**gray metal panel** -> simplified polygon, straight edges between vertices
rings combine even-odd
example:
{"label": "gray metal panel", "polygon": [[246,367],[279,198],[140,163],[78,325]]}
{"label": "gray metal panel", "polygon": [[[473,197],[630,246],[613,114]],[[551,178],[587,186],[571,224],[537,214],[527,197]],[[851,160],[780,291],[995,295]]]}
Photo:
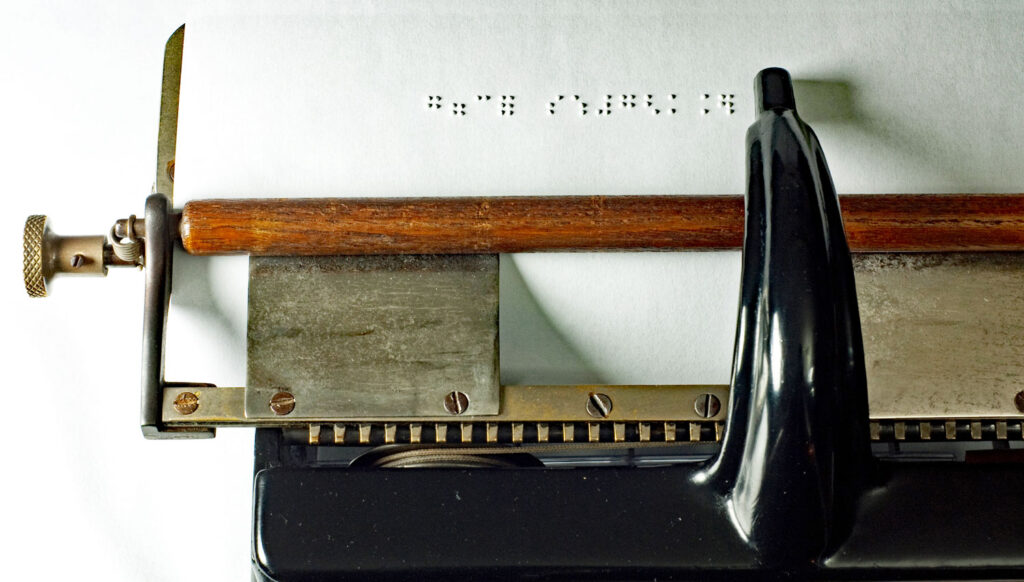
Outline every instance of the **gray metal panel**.
{"label": "gray metal panel", "polygon": [[853,255],[863,329],[871,418],[1023,418],[1024,414],[1014,404],[1015,395],[1024,389],[1024,253],[952,253],[944,254],[881,254]]}
{"label": "gray metal panel", "polygon": [[277,418],[268,406],[271,398],[278,390],[292,393],[296,403],[287,420],[310,418],[444,416],[444,395],[457,390],[470,396],[466,415],[497,414],[499,406],[498,351],[498,255],[420,256],[272,257],[250,259],[247,384],[245,403],[248,418]]}

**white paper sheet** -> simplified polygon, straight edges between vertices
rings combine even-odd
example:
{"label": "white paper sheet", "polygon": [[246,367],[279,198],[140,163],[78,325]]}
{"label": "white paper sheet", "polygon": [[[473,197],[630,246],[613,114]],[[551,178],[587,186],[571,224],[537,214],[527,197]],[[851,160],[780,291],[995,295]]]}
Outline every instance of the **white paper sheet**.
{"label": "white paper sheet", "polygon": [[[543,195],[566,194],[737,194],[745,188],[745,129],[753,121],[752,78],[764,66],[785,66],[796,80],[798,108],[819,134],[840,192],[1018,192],[1024,182],[1024,165],[1020,164],[1024,50],[1022,4],[926,4],[789,2],[767,7],[760,2],[654,2],[449,2],[349,3],[316,18],[289,15],[198,19],[188,25],[183,69],[175,202],[214,197]],[[739,253],[709,253],[521,255],[503,258],[501,362],[504,383],[597,382],[620,383],[728,383],[739,277]],[[182,257],[175,278],[168,375],[239,385],[244,382],[245,259],[217,259],[207,266]],[[211,319],[218,324],[207,335],[178,332]]]}

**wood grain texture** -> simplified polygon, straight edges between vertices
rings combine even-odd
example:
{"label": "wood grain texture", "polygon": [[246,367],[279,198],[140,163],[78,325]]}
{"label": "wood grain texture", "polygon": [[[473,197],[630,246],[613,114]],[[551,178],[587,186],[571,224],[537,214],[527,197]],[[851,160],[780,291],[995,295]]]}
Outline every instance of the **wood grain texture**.
{"label": "wood grain texture", "polygon": [[[195,255],[246,254],[257,256],[363,255],[372,254],[454,254],[610,250],[706,250],[737,249],[742,245],[744,204],[742,196],[586,196],[578,197],[271,199],[196,200],[186,204],[179,227],[185,251]],[[897,195],[847,195],[839,197],[848,238],[853,252],[1024,251],[1024,194],[901,194]]]}

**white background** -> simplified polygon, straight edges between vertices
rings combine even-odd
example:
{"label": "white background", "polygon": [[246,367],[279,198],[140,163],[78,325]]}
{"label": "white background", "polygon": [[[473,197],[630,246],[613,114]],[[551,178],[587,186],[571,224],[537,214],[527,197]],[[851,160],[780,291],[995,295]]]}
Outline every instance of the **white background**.
{"label": "white background", "polygon": [[0,186],[6,202],[0,241],[1,359],[8,375],[5,389],[20,402],[2,412],[0,442],[5,449],[0,481],[4,503],[0,525],[0,554],[5,578],[13,580],[210,581],[248,580],[252,454],[250,431],[225,431],[214,441],[180,443],[144,441],[137,425],[143,273],[115,271],[105,280],[57,281],[47,299],[29,300],[22,288],[20,238],[25,216],[48,213],[57,232],[65,234],[101,234],[117,216],[140,212],[153,182],[163,49],[166,38],[187,19],[185,7],[165,2],[69,2],[4,4],[0,11]]}
{"label": "white background", "polygon": [[[0,8],[0,187],[6,198],[0,245],[0,357],[7,375],[0,428],[2,456],[0,547],[5,576],[13,579],[246,580],[249,572],[251,432],[226,430],[207,442],[146,442],[137,429],[142,275],[116,270],[106,280],[58,281],[47,300],[29,300],[22,289],[20,242],[25,215],[45,212],[61,234],[99,234],[121,215],[140,211],[153,179],[163,44],[170,32],[187,20],[185,79],[177,203],[189,197],[260,195],[436,194],[619,192],[628,184],[633,193],[739,193],[743,186],[743,134],[752,117],[750,83],[761,66],[784,65],[805,85],[801,109],[820,135],[840,192],[1008,192],[1024,190],[1023,138],[1024,2],[969,4],[860,4],[856,9],[787,2],[767,11],[761,3],[678,5],[648,37],[643,21],[667,5],[641,4],[623,19],[608,12],[617,4],[553,4],[550,30],[499,5],[475,6],[501,43],[518,38],[499,26],[507,16],[520,36],[549,34],[591,43],[579,54],[564,50],[545,71],[529,50],[489,68],[477,57],[462,63],[446,52],[482,34],[470,18],[442,34],[391,38],[346,67],[410,51],[403,42],[436,40],[442,66],[432,65],[442,91],[469,92],[483,78],[498,91],[505,76],[524,86],[520,130],[496,136],[505,157],[479,153],[484,125],[446,125],[422,115],[424,85],[404,83],[405,75],[381,68],[373,81],[389,88],[377,102],[346,92],[348,80],[334,67],[354,51],[331,33],[349,11],[375,14],[375,34],[400,29],[385,12],[423,12],[413,22],[472,12],[463,5],[395,5],[383,11],[366,4],[307,4],[271,18],[240,18],[237,6],[206,7],[200,16],[186,3],[109,1],[5,4]],[[726,382],[736,296],[737,259],[734,255],[521,256],[503,266],[503,372],[506,381]],[[177,266],[168,378],[235,384],[244,381],[244,261],[181,261]],[[663,93],[677,88],[690,101],[675,130],[649,116],[630,124],[539,129],[550,79],[593,93],[647,80]],[[345,134],[354,117],[331,110],[339,104],[407,115],[394,124],[375,117],[381,131],[400,132],[418,123],[410,144],[442,145],[471,159],[460,180],[445,172],[423,175],[428,158],[404,168],[382,162],[411,145],[375,144],[365,133]],[[704,89],[736,93],[736,116],[706,125],[693,105]],[[629,151],[650,153],[646,162],[606,155],[614,139],[631,139]],[[360,164],[325,163],[347,158],[355,138],[366,150]],[[261,32],[280,42],[256,44],[243,30]],[[610,63],[604,70],[594,62],[594,50]],[[268,14],[274,3],[245,9]],[[538,147],[561,163],[544,163]],[[610,167],[585,179],[578,172]]]}

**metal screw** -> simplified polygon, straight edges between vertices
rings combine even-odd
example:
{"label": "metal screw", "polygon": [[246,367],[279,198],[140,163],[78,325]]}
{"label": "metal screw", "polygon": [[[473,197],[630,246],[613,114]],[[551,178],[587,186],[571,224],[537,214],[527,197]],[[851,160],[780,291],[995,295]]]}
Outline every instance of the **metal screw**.
{"label": "metal screw", "polygon": [[1024,391],[1021,391],[1016,394],[1014,401],[1016,407],[1019,411],[1024,412]]}
{"label": "metal screw", "polygon": [[607,418],[612,410],[612,401],[607,395],[599,393],[589,393],[586,409],[590,416],[598,418]]}
{"label": "metal screw", "polygon": [[453,391],[446,395],[444,401],[444,407],[447,412],[453,415],[463,414],[468,407],[469,399],[465,393],[457,391]]}
{"label": "metal screw", "polygon": [[76,254],[71,257],[70,262],[71,267],[76,269],[80,268],[85,265],[86,258],[83,254]]}
{"label": "metal screw", "polygon": [[278,415],[286,415],[292,412],[295,406],[295,398],[290,392],[282,391],[273,395],[270,402],[270,407],[273,412]]}
{"label": "metal screw", "polygon": [[197,410],[199,404],[197,395],[191,392],[181,392],[175,399],[174,404],[175,409],[179,414],[186,415],[191,414]]}
{"label": "metal screw", "polygon": [[712,394],[704,394],[697,397],[694,406],[696,413],[703,418],[711,418],[715,416],[719,413],[721,404],[719,398]]}

